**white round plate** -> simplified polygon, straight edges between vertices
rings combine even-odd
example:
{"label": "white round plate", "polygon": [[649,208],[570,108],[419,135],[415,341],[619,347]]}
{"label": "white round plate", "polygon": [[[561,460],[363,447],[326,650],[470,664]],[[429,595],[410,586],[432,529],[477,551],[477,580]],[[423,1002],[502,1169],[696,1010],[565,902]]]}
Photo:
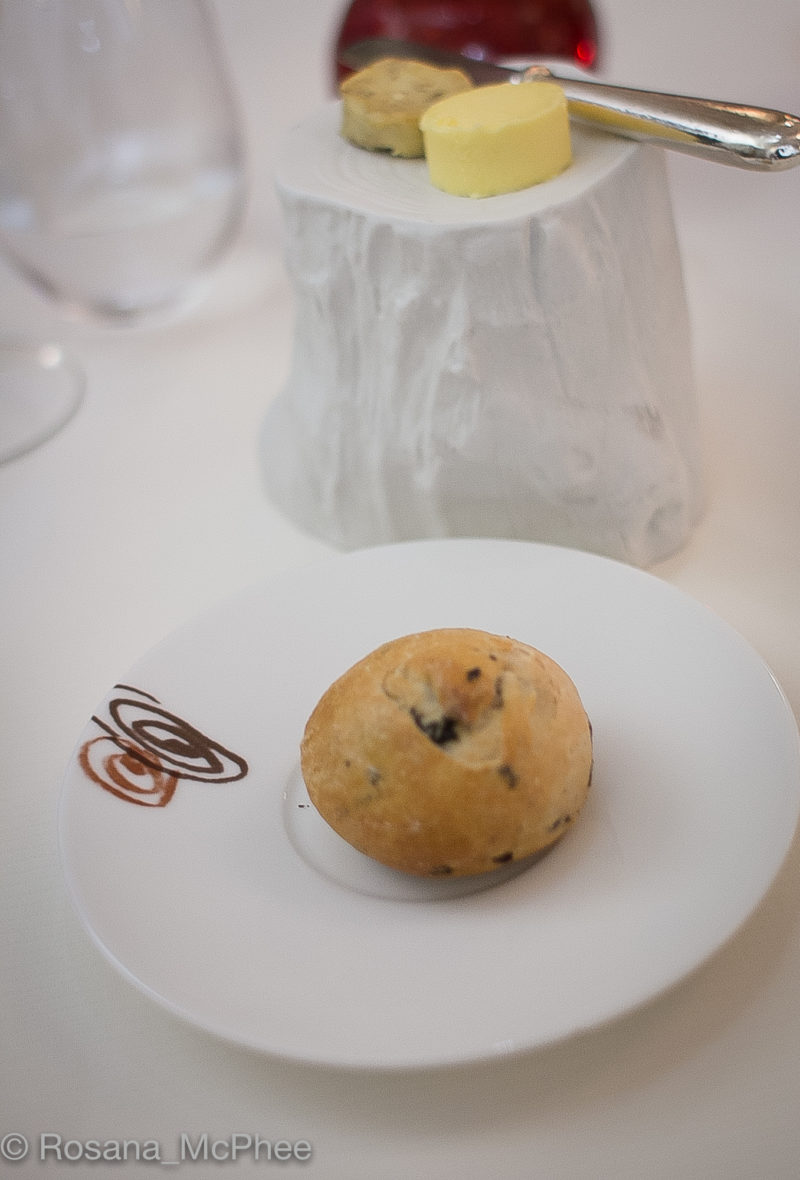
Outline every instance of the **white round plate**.
{"label": "white round plate", "polygon": [[[450,540],[402,544],[341,555],[253,588],[179,630],[137,663],[111,692],[81,736],[63,786],[59,827],[65,873],[78,910],[100,949],[133,983],[176,1014],[224,1038],[286,1058],[351,1067],[420,1067],[480,1059],[543,1045],[627,1013],[688,974],[733,934],[767,891],[793,839],[800,800],[800,757],[795,719],[768,669],[742,638],[708,610],[653,575],[586,553],[519,542]],[[298,771],[298,748],[307,716],[328,685],[358,658],[395,635],[441,626],[466,626],[514,636],[546,651],[573,676],[594,726],[595,768],[590,799],[574,828],[544,859],[491,880],[421,882],[372,863],[335,836],[308,803]]]}

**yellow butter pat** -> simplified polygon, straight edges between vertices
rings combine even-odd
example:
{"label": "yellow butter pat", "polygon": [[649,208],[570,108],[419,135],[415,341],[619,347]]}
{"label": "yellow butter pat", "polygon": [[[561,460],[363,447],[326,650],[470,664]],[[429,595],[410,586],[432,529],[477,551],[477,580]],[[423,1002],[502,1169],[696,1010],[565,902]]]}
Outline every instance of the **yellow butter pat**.
{"label": "yellow butter pat", "polygon": [[543,182],[562,172],[571,163],[571,145],[566,97],[558,84],[543,81],[516,84],[508,83],[475,88],[443,99],[428,108],[420,122],[430,179],[436,187],[455,195],[479,198],[515,191]]}

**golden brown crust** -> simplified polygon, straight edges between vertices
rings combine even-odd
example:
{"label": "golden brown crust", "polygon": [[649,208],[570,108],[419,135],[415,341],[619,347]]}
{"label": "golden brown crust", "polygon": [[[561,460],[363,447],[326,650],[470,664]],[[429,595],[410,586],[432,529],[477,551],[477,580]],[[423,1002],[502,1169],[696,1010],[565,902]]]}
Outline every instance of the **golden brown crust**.
{"label": "golden brown crust", "polygon": [[587,796],[592,766],[591,728],[577,691],[567,674],[549,657],[518,641],[470,629],[443,629],[406,636],[381,646],[356,664],[328,689],[309,718],[301,748],[302,771],[310,797],[322,816],[349,844],[384,864],[413,874],[459,876],[484,872],[542,850],[560,838],[576,818]]}
{"label": "golden brown crust", "polygon": [[463,90],[472,88],[472,81],[461,70],[441,68],[427,63],[404,59],[384,58],[346,78],[341,84],[342,114],[341,132],[344,137],[359,147],[375,151],[386,151],[395,156],[409,158],[422,157],[424,153],[423,140],[418,121],[433,102]]}

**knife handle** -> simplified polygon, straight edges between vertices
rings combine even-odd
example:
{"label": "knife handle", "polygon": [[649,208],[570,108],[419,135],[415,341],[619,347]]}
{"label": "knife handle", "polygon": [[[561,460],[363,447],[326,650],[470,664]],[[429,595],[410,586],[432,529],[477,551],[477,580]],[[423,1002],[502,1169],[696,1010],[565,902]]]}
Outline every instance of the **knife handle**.
{"label": "knife handle", "polygon": [[526,82],[551,78],[565,91],[571,116],[576,120],[606,129],[620,135],[649,142],[697,156],[746,168],[773,171],[790,168],[800,163],[800,118],[772,110],[619,87],[560,76],[544,67],[532,66],[520,76]]}

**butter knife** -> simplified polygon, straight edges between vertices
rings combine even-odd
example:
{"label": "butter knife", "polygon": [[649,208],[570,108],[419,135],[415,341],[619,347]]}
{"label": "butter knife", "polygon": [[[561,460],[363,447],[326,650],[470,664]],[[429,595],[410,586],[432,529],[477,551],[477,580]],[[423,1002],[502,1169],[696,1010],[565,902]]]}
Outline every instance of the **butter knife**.
{"label": "butter knife", "polygon": [[373,38],[356,42],[338,51],[339,63],[356,71],[384,57],[410,58],[461,69],[478,85],[502,82],[518,83],[552,79],[565,91],[571,118],[613,133],[715,161],[754,170],[779,171],[800,164],[800,118],[774,110],[623,87],[566,76],[539,65],[514,68],[433,47],[391,38]]}

